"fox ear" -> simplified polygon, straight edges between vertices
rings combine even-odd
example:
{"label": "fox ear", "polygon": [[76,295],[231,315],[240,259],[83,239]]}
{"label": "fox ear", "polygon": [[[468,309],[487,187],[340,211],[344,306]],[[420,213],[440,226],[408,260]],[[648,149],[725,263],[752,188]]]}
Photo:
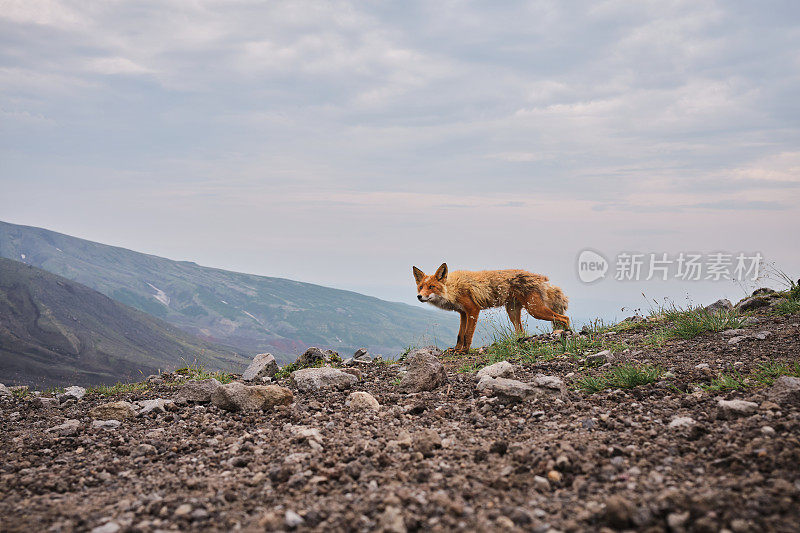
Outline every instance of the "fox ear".
{"label": "fox ear", "polygon": [[446,263],[443,263],[437,270],[435,274],[436,279],[440,281],[444,281],[446,278],[448,274],[448,268]]}
{"label": "fox ear", "polygon": [[419,269],[415,266],[413,266],[413,274],[416,282],[419,283],[425,275],[424,272]]}

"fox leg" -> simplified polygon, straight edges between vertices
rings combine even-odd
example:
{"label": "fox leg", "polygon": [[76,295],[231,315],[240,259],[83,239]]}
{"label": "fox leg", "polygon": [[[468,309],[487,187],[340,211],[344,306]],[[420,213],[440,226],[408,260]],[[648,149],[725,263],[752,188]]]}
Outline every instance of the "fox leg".
{"label": "fox leg", "polygon": [[506,310],[508,314],[510,320],[515,329],[515,331],[519,334],[524,332],[521,323],[521,313],[522,307],[520,303],[516,300],[512,300],[506,304]]}
{"label": "fox leg", "polygon": [[473,304],[465,308],[466,314],[466,327],[464,337],[464,342],[462,349],[464,353],[468,353],[470,348],[477,323],[480,308],[476,305]]}
{"label": "fox leg", "polygon": [[466,329],[467,321],[467,315],[465,312],[459,311],[460,317],[460,326],[457,339],[457,342],[454,349],[456,352],[460,352],[463,348]]}
{"label": "fox leg", "polygon": [[566,329],[570,329],[569,318],[565,315],[553,312],[544,302],[541,296],[537,292],[533,292],[525,303],[525,308],[534,318],[553,322],[554,324],[558,323],[562,323]]}

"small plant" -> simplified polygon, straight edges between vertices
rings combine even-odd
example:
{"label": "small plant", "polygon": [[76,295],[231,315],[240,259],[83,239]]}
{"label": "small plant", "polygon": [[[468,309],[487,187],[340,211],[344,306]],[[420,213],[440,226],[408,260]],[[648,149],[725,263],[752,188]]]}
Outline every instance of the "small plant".
{"label": "small plant", "polygon": [[688,309],[688,310],[677,313],[672,320],[672,326],[670,332],[673,336],[685,339],[689,339],[705,332],[718,332],[727,329],[733,329],[741,327],[744,323],[744,318],[738,315],[738,312],[731,310],[708,311],[704,309]]}
{"label": "small plant", "polygon": [[223,384],[230,383],[234,378],[233,374],[221,371],[209,371],[196,363],[175,370],[175,374],[181,375],[190,380],[202,380],[214,378]]}
{"label": "small plant", "polygon": [[149,388],[148,384],[144,382],[125,383],[119,382],[113,385],[101,385],[88,388],[86,392],[99,394],[104,396],[108,396],[131,392],[139,390],[145,390]]}
{"label": "small plant", "polygon": [[745,380],[738,371],[735,370],[729,374],[721,373],[718,377],[713,379],[710,385],[702,387],[708,391],[718,391],[739,390],[746,387]]}
{"label": "small plant", "polygon": [[658,381],[663,373],[662,369],[648,365],[639,365],[631,363],[625,363],[598,376],[586,376],[577,381],[576,385],[577,389],[591,394],[609,388],[632,388]]}
{"label": "small plant", "polygon": [[24,398],[30,395],[31,394],[29,389],[27,388],[20,388],[16,389],[12,389],[12,395],[17,398]]}
{"label": "small plant", "polygon": [[402,381],[402,377],[397,377],[390,383],[394,386],[398,386],[400,385]]}

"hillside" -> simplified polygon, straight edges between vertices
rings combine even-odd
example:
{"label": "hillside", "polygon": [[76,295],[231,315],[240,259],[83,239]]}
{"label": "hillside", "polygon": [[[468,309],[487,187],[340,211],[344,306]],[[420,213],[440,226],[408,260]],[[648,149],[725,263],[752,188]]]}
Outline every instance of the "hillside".
{"label": "hillside", "polygon": [[[0,442],[0,511],[4,531],[338,531],[507,531],[790,532],[800,524],[800,298],[745,313],[740,308],[714,316],[695,312],[666,312],[572,335],[507,339],[464,357],[429,349],[416,350],[401,364],[359,363],[357,368],[305,369],[261,387],[242,383],[237,376],[218,376],[225,384],[191,381],[183,374],[165,374],[130,391],[90,391],[79,399],[20,391],[0,396],[0,422],[7,430]],[[299,376],[310,372],[320,378],[312,384]]]}
{"label": "hillside", "polygon": [[214,368],[239,369],[247,360],[231,351],[197,339],[158,319],[119,303],[83,285],[20,262],[0,258],[0,381],[41,386],[72,384],[96,384],[135,379],[152,373],[196,362]]}
{"label": "hillside", "polygon": [[[435,338],[455,338],[457,315],[382,300],[352,292],[279,278],[251,275],[204,267],[191,262],[171,260],[76,238],[43,229],[0,222],[0,256],[24,262],[86,285],[116,300],[150,314],[209,341],[230,346],[240,352],[252,354],[268,351],[284,362],[292,360],[310,345],[349,352],[364,346],[374,353],[395,355],[408,345],[432,342]],[[409,273],[409,290],[413,297],[413,284]]]}

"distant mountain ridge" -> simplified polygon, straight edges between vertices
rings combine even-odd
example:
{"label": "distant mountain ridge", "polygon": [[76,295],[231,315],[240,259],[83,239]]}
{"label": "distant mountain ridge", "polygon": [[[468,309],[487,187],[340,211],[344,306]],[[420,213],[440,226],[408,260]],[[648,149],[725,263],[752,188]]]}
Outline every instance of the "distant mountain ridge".
{"label": "distant mountain ridge", "polygon": [[140,379],[149,374],[197,363],[213,369],[240,371],[249,360],[235,352],[200,340],[154,317],[113,300],[86,286],[20,262],[0,258],[0,382],[42,386],[79,384],[86,385]]}
{"label": "distant mountain ridge", "polygon": [[86,285],[120,302],[153,315],[207,341],[232,347],[237,351],[252,354],[268,351],[276,355],[280,362],[288,362],[311,345],[347,352],[362,347],[386,355],[394,355],[410,344],[431,343],[435,337],[448,339],[455,336],[457,320],[454,315],[404,304],[385,301],[353,292],[285,279],[232,272],[198,265],[192,262],[172,260],[77,238],[44,229],[0,222],[0,256],[24,262]]}

